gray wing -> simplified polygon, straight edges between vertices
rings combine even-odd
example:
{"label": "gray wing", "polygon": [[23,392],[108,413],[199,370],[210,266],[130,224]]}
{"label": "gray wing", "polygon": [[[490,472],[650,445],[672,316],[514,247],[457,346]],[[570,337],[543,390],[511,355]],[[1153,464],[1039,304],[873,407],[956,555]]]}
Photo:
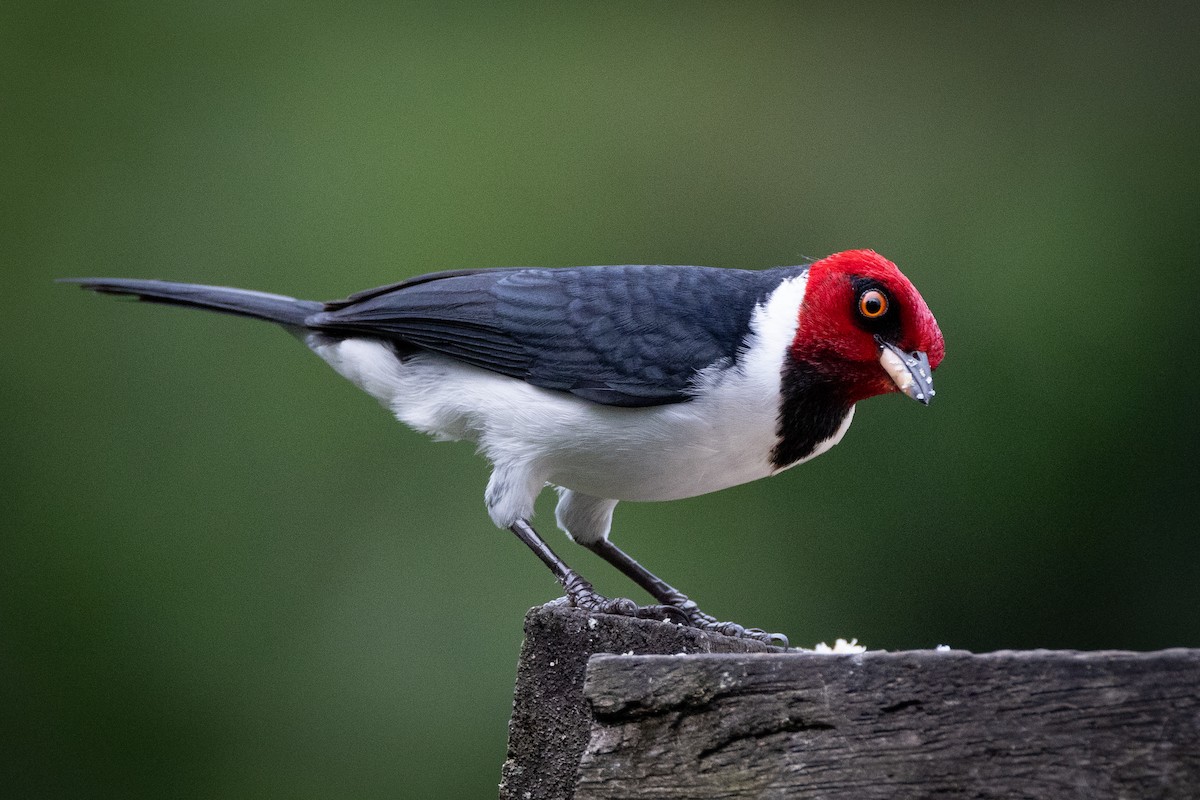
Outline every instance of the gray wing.
{"label": "gray wing", "polygon": [[308,327],[339,335],[367,335],[391,340],[404,348],[434,352],[544,388],[565,391],[597,403],[620,406],[647,406],[685,401],[695,373],[714,363],[736,361],[754,307],[789,272],[801,272],[803,267],[757,272],[697,267],[653,266],[617,266],[552,269],[505,269],[438,273],[362,293],[335,303],[305,320]]}

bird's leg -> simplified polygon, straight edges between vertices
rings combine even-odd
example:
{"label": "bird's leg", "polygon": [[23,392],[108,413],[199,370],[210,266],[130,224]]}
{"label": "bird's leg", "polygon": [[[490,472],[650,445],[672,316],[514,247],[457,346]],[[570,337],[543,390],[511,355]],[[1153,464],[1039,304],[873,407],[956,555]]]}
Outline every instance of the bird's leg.
{"label": "bird's leg", "polygon": [[714,631],[730,636],[756,639],[772,645],[788,647],[788,638],[782,634],[766,632],[756,628],[746,628],[734,622],[722,622],[702,611],[694,601],[652,573],[614,544],[606,539],[601,539],[586,546],[643,588],[660,603],[678,608],[692,627]]}
{"label": "bird's leg", "polygon": [[510,528],[524,544],[530,548],[551,571],[563,587],[572,606],[593,612],[643,618],[679,620],[680,610],[670,605],[638,606],[633,600],[626,598],[608,598],[596,592],[592,584],[566,565],[564,561],[554,553],[548,545],[526,520],[520,519]]}

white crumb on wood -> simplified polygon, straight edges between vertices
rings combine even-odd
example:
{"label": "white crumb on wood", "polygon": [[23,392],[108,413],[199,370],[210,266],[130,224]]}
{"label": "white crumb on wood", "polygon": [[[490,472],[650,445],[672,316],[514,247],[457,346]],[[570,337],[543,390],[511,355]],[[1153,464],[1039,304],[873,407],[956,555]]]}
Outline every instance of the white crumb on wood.
{"label": "white crumb on wood", "polygon": [[866,652],[866,647],[858,644],[858,640],[855,638],[848,641],[839,637],[832,647],[823,642],[817,644],[814,648],[813,652],[824,654],[859,654]]}

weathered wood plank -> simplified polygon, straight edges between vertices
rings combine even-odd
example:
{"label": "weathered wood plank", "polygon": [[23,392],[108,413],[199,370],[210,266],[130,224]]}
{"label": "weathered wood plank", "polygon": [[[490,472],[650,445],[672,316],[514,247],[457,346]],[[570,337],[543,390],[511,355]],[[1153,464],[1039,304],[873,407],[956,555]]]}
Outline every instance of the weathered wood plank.
{"label": "weathered wood plank", "polygon": [[1107,798],[1200,798],[1200,650],[1170,650],[1152,653],[1033,651],[982,654],[931,651],[850,655],[782,654],[619,657],[598,655],[590,662],[584,691],[595,715],[591,737],[580,764],[576,800],[750,798],[1039,798],[1103,800]]}
{"label": "weathered wood plank", "polygon": [[509,726],[508,755],[502,770],[500,800],[569,800],[573,796],[579,759],[590,738],[591,714],[582,694],[588,658],[597,653],[671,654],[676,653],[739,653],[781,651],[755,641],[738,639],[655,621],[591,614],[565,605],[565,600],[530,609],[525,619],[525,637],[518,666],[513,713]]}

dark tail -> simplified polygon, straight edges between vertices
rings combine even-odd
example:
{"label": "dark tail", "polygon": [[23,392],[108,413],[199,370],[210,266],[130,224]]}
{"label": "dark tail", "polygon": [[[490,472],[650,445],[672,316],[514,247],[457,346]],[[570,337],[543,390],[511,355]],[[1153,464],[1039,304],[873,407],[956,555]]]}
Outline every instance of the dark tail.
{"label": "dark tail", "polygon": [[321,302],[298,300],[290,297],[243,289],[151,280],[95,278],[78,279],[61,279],[60,282],[80,284],[83,288],[106,294],[133,296],[141,300],[210,310],[250,317],[286,325],[301,326],[309,316],[324,309]]}

